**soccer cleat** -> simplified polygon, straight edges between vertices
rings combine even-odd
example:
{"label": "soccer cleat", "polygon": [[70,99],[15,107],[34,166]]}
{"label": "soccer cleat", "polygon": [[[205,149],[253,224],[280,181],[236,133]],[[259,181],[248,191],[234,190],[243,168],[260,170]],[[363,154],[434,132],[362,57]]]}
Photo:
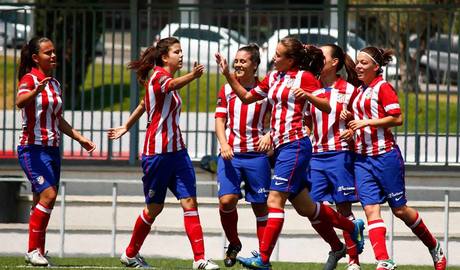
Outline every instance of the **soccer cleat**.
{"label": "soccer cleat", "polygon": [[377,262],[377,265],[376,270],[393,270],[397,268],[397,266],[396,264],[393,260],[389,259],[387,260],[381,260]]}
{"label": "soccer cleat", "polygon": [[364,246],[364,221],[361,219],[357,219],[352,221],[355,225],[353,233],[352,232],[351,236],[353,240],[356,244],[357,246],[358,254],[360,254],[363,252]]}
{"label": "soccer cleat", "polygon": [[347,265],[346,270],[358,270],[362,269],[359,267],[361,266],[355,263],[351,263]]}
{"label": "soccer cleat", "polygon": [[271,264],[269,263],[263,263],[259,253],[257,256],[246,258],[241,257],[237,257],[237,261],[243,266],[250,269],[254,269],[269,270],[271,269]]}
{"label": "soccer cleat", "polygon": [[201,259],[197,261],[194,261],[192,267],[194,269],[214,270],[220,269],[220,268],[217,264],[210,260]]}
{"label": "soccer cleat", "polygon": [[226,256],[224,260],[224,265],[227,267],[232,267],[234,264],[235,266],[237,254],[239,253],[241,249],[241,245],[233,245],[229,244],[229,245],[226,252]]}
{"label": "soccer cleat", "polygon": [[342,258],[345,257],[347,252],[346,245],[343,244],[341,249],[337,251],[330,251],[326,262],[323,269],[326,270],[331,270],[336,269],[338,261]]}
{"label": "soccer cleat", "polygon": [[126,255],[126,251],[125,253],[124,251],[120,258],[120,262],[127,267],[134,268],[150,268],[150,266],[145,260],[139,253],[134,256],[136,257],[131,258]]}
{"label": "soccer cleat", "polygon": [[440,245],[439,241],[438,240],[435,248],[430,250],[430,253],[432,257],[434,264],[435,270],[444,270],[446,269],[447,261],[443,251]]}
{"label": "soccer cleat", "polygon": [[36,249],[32,251],[25,254],[25,262],[33,266],[48,266],[49,264],[49,262],[47,258],[43,255],[42,255],[38,249]]}

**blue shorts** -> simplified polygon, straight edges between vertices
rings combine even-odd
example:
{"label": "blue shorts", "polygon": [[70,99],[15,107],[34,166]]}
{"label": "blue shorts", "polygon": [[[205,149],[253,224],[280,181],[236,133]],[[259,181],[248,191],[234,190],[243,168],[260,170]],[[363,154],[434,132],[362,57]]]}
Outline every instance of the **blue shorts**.
{"label": "blue shorts", "polygon": [[31,184],[32,192],[40,194],[41,192],[50,187],[59,187],[60,175],[61,160],[59,147],[35,145],[26,145],[17,147],[19,163]]}
{"label": "blue shorts", "polygon": [[275,149],[275,162],[274,171],[271,182],[270,189],[271,190],[290,193],[289,198],[293,198],[299,194],[303,189],[309,187],[309,184],[307,180],[307,170],[312,154],[312,146],[309,137],[304,137],[304,138],[288,143],[282,145]]}
{"label": "blue shorts", "polygon": [[381,204],[388,201],[390,207],[394,208],[406,205],[407,201],[405,191],[405,182],[404,177],[405,171],[403,159],[398,147],[389,152],[376,156],[366,156],[358,154],[356,155],[355,166],[355,174],[359,200],[363,206],[377,204]]}
{"label": "blue shorts", "polygon": [[176,152],[152,155],[142,155],[142,167],[144,175],[142,178],[146,205],[147,204],[154,203],[163,204],[165,199],[168,187],[172,193],[179,199],[192,197],[196,197],[196,181],[195,172],[191,161],[186,149]]}
{"label": "blue shorts", "polygon": [[338,203],[351,202],[357,202],[358,200],[355,187],[354,174],[354,153],[349,151],[333,151],[321,153],[313,154],[310,164],[309,175],[309,180],[311,183],[310,195],[314,201],[321,202],[325,201]]}
{"label": "blue shorts", "polygon": [[235,153],[233,159],[229,160],[224,160],[220,155],[219,157],[217,167],[218,195],[220,197],[227,194],[237,194],[241,197],[242,195],[240,186],[242,181],[245,181],[245,200],[252,203],[265,203],[267,200],[270,183],[270,179],[271,171],[269,161],[267,155],[264,153],[251,152],[253,153]]}

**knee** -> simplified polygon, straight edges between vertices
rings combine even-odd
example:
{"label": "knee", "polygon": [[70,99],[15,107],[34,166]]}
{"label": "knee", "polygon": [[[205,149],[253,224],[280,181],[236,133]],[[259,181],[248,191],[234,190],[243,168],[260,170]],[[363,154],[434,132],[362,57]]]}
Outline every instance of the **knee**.
{"label": "knee", "polygon": [[181,202],[182,208],[185,210],[199,207],[197,202],[196,197],[187,197],[189,198],[184,198],[180,200]]}
{"label": "knee", "polygon": [[394,215],[398,218],[402,220],[405,220],[407,207],[406,206],[402,206],[400,207],[392,208],[392,211]]}
{"label": "knee", "polygon": [[164,207],[164,204],[150,204],[145,207],[144,212],[147,215],[151,218],[156,218],[162,211]]}
{"label": "knee", "polygon": [[229,211],[233,210],[236,207],[238,200],[237,196],[225,195],[219,198],[220,209],[224,210],[225,211]]}

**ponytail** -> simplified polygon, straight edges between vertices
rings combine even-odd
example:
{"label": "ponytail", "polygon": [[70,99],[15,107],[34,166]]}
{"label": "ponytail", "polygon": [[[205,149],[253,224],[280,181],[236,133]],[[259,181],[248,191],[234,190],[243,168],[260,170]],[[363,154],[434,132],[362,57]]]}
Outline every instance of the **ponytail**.
{"label": "ponytail", "polygon": [[330,49],[331,58],[335,58],[338,59],[338,63],[336,67],[336,72],[340,71],[345,65],[345,70],[347,74],[347,82],[355,86],[359,86],[360,84],[355,68],[356,65],[352,58],[347,54],[346,54],[342,48],[337,45],[333,44],[327,44],[323,46],[328,46],[331,50]]}
{"label": "ponytail", "polygon": [[324,66],[324,55],[320,49],[312,45],[303,45],[298,39],[291,37],[284,37],[280,42],[286,49],[286,57],[290,58],[294,60],[294,66],[299,68],[300,70],[304,70],[308,71],[312,73],[317,77],[320,75],[321,71]]}
{"label": "ponytail", "polygon": [[169,37],[160,40],[155,44],[149,47],[144,51],[142,52],[141,57],[137,60],[132,61],[128,64],[128,68],[136,71],[137,80],[140,84],[144,84],[150,70],[157,66],[163,66],[164,64],[161,56],[167,55],[170,47],[174,44],[179,43],[179,40],[173,37]]}
{"label": "ponytail", "polygon": [[31,71],[32,67],[36,67],[36,63],[33,61],[32,56],[34,54],[38,54],[40,49],[40,44],[43,42],[51,42],[50,38],[44,37],[33,37],[28,43],[24,44],[24,45],[21,50],[20,61],[18,69],[18,81],[19,79],[20,81],[23,76]]}

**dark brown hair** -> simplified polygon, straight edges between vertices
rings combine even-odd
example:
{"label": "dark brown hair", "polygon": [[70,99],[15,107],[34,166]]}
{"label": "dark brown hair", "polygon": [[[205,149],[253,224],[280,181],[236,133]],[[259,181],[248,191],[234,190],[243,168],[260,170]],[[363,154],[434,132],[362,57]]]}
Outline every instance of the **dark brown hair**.
{"label": "dark brown hair", "polygon": [[344,52],[342,48],[334,44],[327,44],[323,46],[328,46],[331,50],[331,57],[333,58],[337,58],[338,60],[338,64],[336,68],[336,72],[340,71],[344,66],[347,74],[347,82],[355,86],[359,86],[361,84],[357,76],[357,74],[355,68],[356,64],[350,56]]}
{"label": "dark brown hair", "polygon": [[394,54],[393,50],[389,49],[378,48],[376,47],[370,46],[361,50],[361,52],[364,52],[370,55],[376,62],[380,67],[378,71],[377,70],[377,74],[379,74],[383,72],[382,67],[387,65],[391,60],[392,62],[392,57]]}
{"label": "dark brown hair", "polygon": [[32,56],[34,54],[38,54],[40,50],[40,44],[43,42],[51,42],[50,38],[37,36],[38,37],[33,37],[28,43],[24,44],[24,45],[21,50],[20,62],[18,70],[18,79],[20,80],[23,76],[31,71],[32,67],[36,67],[37,66],[35,62],[33,61]]}
{"label": "dark brown hair", "polygon": [[309,71],[315,75],[315,76],[319,76],[324,65],[324,56],[321,50],[315,46],[311,45],[304,45],[297,39],[289,36],[284,38],[279,42],[287,49],[286,57],[290,58],[294,60],[294,66],[298,67],[299,69]]}
{"label": "dark brown hair", "polygon": [[251,43],[238,49],[238,51],[244,51],[248,52],[251,56],[250,58],[252,63],[253,62],[256,66],[256,71],[261,61],[260,58],[260,53],[258,45],[254,43]]}
{"label": "dark brown hair", "polygon": [[160,40],[155,44],[149,47],[144,51],[142,52],[141,57],[137,60],[132,61],[128,64],[128,68],[136,71],[137,76],[137,80],[142,84],[144,83],[147,77],[150,70],[157,66],[163,66],[162,56],[167,55],[169,51],[169,49],[173,44],[180,43],[178,39],[173,37],[169,37]]}

